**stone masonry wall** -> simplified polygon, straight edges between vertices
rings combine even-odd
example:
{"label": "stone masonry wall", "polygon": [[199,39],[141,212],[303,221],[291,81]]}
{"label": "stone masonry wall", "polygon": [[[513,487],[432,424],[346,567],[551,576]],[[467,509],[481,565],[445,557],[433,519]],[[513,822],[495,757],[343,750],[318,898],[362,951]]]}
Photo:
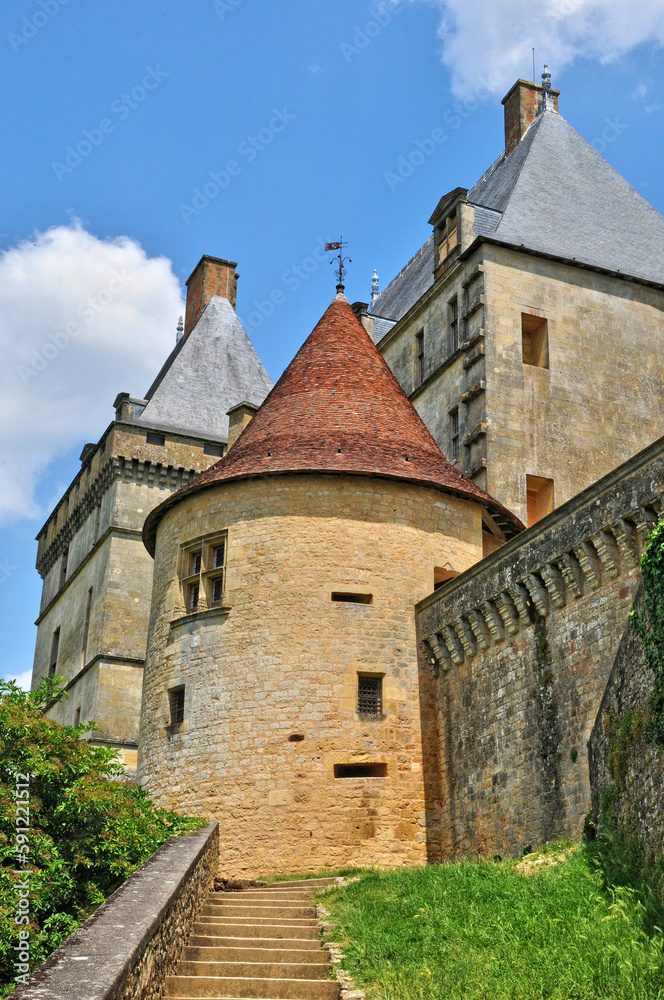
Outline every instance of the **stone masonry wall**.
{"label": "stone masonry wall", "polygon": [[[664,851],[664,812],[661,807],[664,796],[664,750],[651,743],[638,727],[634,737],[628,741],[625,759],[625,773],[614,780],[608,770],[612,738],[627,713],[647,709],[653,685],[653,675],[647,664],[642,641],[629,624],[625,630],[589,741],[589,761],[593,819],[599,831],[610,833],[614,829],[639,840],[646,865],[653,862]],[[603,793],[611,789],[610,820],[604,816]],[[636,609],[641,606],[643,591],[641,587],[635,602]]]}
{"label": "stone masonry wall", "polygon": [[27,983],[9,994],[13,1000],[155,1000],[162,996],[166,978],[173,974],[190,931],[211,889],[217,866],[218,828],[215,823],[195,833],[171,838],[37,968]]}
{"label": "stone masonry wall", "polygon": [[[414,485],[360,476],[301,474],[220,484],[186,497],[163,516],[157,536],[151,630],[145,674],[139,748],[139,778],[157,803],[220,821],[222,871],[232,875],[315,870],[324,865],[424,863],[426,836],[414,605],[433,589],[435,566],[459,572],[481,557],[481,511],[477,504]],[[186,615],[177,576],[181,545],[226,528],[228,532],[226,593],[223,607]],[[384,678],[381,716],[358,715],[358,674],[362,672]],[[335,765],[383,764],[386,776],[335,777]],[[184,687],[184,722],[170,724],[169,689]],[[372,594],[371,604],[331,600],[333,592]]]}
{"label": "stone masonry wall", "polygon": [[428,746],[428,850],[432,861],[459,852],[518,852],[528,844],[559,836],[578,837],[590,799],[586,746],[640,579],[638,560],[648,534],[664,508],[664,438],[660,440],[419,604],[417,611],[423,705],[437,701],[436,725],[427,729],[430,710],[423,712],[423,740]]}

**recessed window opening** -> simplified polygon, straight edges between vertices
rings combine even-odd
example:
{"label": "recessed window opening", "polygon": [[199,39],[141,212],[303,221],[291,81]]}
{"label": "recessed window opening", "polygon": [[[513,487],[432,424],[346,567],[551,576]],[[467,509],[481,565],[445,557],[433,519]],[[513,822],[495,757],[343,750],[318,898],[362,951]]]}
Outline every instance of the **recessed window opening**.
{"label": "recessed window opening", "polygon": [[190,570],[191,574],[199,574],[201,569],[201,562],[202,554],[200,550],[191,553],[190,560]]}
{"label": "recessed window opening", "polygon": [[459,423],[459,410],[458,407],[450,412],[450,432],[451,448],[450,452],[452,461],[457,461],[460,453],[460,447],[459,442],[460,438]]}
{"label": "recessed window opening", "polygon": [[76,709],[75,713],[74,722],[74,726],[78,726],[80,724],[81,716],[81,708],[80,706]]}
{"label": "recessed window opening", "polygon": [[457,571],[445,570],[440,567],[434,567],[434,591],[437,590],[449,581],[459,575]]}
{"label": "recessed window opening", "polygon": [[382,712],[382,677],[358,675],[358,713],[364,715],[381,716]]}
{"label": "recessed window opening", "polygon": [[221,444],[211,443],[204,443],[204,454],[215,457],[223,457],[223,447]]}
{"label": "recessed window opening", "polygon": [[59,581],[59,588],[63,587],[67,578],[69,546],[67,546],[63,551],[61,559]]}
{"label": "recessed window opening", "polygon": [[146,440],[148,444],[160,446],[165,446],[165,435],[157,432],[148,431],[146,435]]}
{"label": "recessed window opening", "polygon": [[184,721],[185,691],[184,686],[178,688],[169,690],[170,725],[178,725]]}
{"label": "recessed window opening", "polygon": [[552,479],[541,477],[526,475],[527,501],[527,523],[529,527],[554,510],[554,483]]}
{"label": "recessed window opening", "polygon": [[335,592],[332,592],[331,599],[334,602],[340,602],[362,604],[373,604],[373,595],[371,594]]}
{"label": "recessed window opening", "polygon": [[187,610],[193,613],[198,610],[200,594],[200,588],[199,584],[191,584],[188,588]]}
{"label": "recessed window opening", "polygon": [[225,595],[225,578],[227,543],[226,533],[224,532],[185,545],[181,554],[181,584],[183,588],[185,606],[188,613],[194,613],[223,603]]}
{"label": "recessed window opening", "polygon": [[53,677],[56,673],[59,649],[60,633],[60,626],[54,630],[52,638],[50,655],[48,676]]}
{"label": "recessed window opening", "polygon": [[84,623],[81,654],[81,668],[85,665],[87,658],[91,612],[93,595],[93,588],[91,587],[88,592],[86,604]]}
{"label": "recessed window opening", "polygon": [[456,297],[448,303],[451,354],[459,348],[459,333],[458,310],[458,300]]}
{"label": "recessed window opening", "polygon": [[422,330],[416,334],[416,344],[417,376],[418,384],[423,383],[425,376],[425,363],[424,340],[424,331]]}
{"label": "recessed window opening", "polygon": [[522,314],[521,318],[522,328],[522,359],[524,364],[531,366],[549,369],[548,320],[528,314]]}
{"label": "recessed window opening", "polygon": [[362,778],[387,777],[387,765],[384,763],[373,763],[361,764],[334,764],[334,774],[335,778]]}

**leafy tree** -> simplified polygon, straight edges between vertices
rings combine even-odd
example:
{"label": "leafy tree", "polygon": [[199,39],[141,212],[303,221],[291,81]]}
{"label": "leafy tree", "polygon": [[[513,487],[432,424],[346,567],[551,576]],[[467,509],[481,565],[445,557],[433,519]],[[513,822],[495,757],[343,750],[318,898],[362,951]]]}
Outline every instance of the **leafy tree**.
{"label": "leafy tree", "polygon": [[650,536],[641,563],[644,591],[643,611],[633,611],[630,616],[631,624],[643,641],[648,665],[654,674],[654,683],[649,705],[651,713],[650,734],[653,741],[660,745],[664,745],[664,521],[660,521]]}
{"label": "leafy tree", "polygon": [[[33,692],[24,692],[13,682],[0,681],[0,996],[8,992],[14,980],[17,941],[20,886],[29,880],[29,916],[30,966],[31,971],[170,836],[197,829],[204,822],[154,807],[146,793],[134,783],[124,780],[124,771],[113,749],[90,746],[82,737],[95,728],[93,722],[75,727],[61,726],[44,715],[45,708],[63,697],[64,683],[60,677],[43,681]],[[29,828],[25,829],[25,808],[29,804]]]}

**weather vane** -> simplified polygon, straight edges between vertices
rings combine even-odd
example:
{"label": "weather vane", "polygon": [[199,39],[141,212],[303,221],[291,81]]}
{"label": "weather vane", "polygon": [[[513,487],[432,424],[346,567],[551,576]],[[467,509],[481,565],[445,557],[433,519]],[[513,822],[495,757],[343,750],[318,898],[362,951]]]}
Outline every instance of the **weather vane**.
{"label": "weather vane", "polygon": [[[338,251],[337,260],[337,279],[338,277],[337,291],[344,291],[343,279],[348,271],[344,266],[345,261],[350,263],[353,261],[348,257],[343,257],[343,248],[348,245],[341,237],[339,242],[330,242],[325,244],[325,251]],[[334,264],[334,259],[329,263]]]}

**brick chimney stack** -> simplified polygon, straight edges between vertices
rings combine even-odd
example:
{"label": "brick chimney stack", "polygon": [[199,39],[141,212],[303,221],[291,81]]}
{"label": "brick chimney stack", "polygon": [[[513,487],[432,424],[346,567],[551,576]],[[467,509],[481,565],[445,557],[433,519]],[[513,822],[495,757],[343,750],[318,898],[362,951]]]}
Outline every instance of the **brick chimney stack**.
{"label": "brick chimney stack", "polygon": [[[502,101],[505,109],[505,150],[508,155],[515,150],[527,130],[534,121],[542,102],[543,92],[543,86],[519,78]],[[559,90],[551,89],[550,94],[553,99],[554,111],[558,112],[558,104]]]}
{"label": "brick chimney stack", "polygon": [[196,323],[212,297],[217,295],[228,299],[231,305],[235,310],[237,282],[239,275],[235,272],[238,263],[204,254],[186,283],[187,289],[184,335],[187,336]]}

